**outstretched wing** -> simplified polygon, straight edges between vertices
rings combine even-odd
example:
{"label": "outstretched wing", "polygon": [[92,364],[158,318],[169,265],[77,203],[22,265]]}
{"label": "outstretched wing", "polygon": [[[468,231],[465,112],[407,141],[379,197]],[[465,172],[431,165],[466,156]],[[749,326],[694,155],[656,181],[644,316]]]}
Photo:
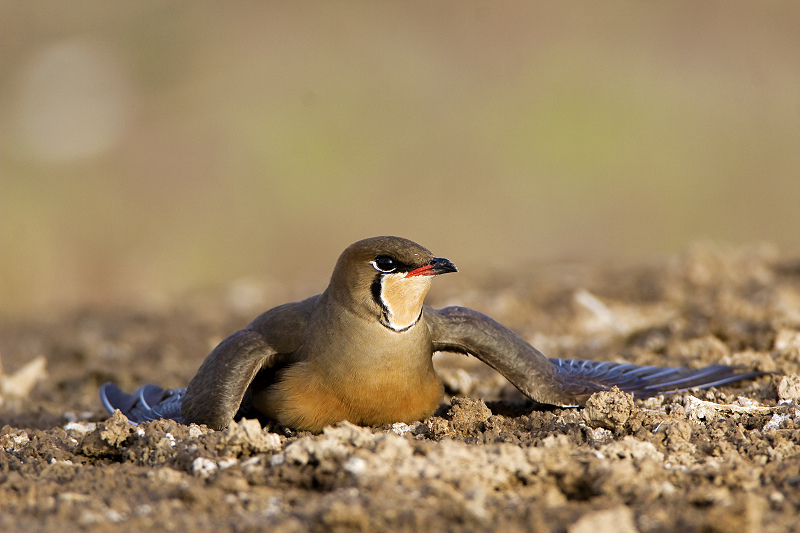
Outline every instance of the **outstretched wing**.
{"label": "outstretched wing", "polygon": [[181,410],[181,402],[186,390],[186,388],[165,390],[155,385],[148,384],[141,387],[131,394],[127,394],[116,385],[112,383],[106,383],[100,389],[100,398],[105,409],[111,414],[118,408],[134,424],[162,418],[173,419],[183,424],[184,420]]}
{"label": "outstretched wing", "polygon": [[423,311],[425,320],[431,331],[433,351],[447,351],[473,355],[499,372],[522,392],[527,396],[541,403],[565,406],[579,405],[577,400],[570,395],[557,378],[557,369],[548,358],[518,335],[489,317],[471,309],[460,307],[449,307],[439,310],[425,306]]}
{"label": "outstretched wing", "polygon": [[628,363],[619,363],[555,358],[551,360],[557,370],[557,377],[566,389],[577,398],[583,398],[583,403],[591,394],[600,390],[609,390],[613,385],[637,398],[645,398],[665,393],[678,392],[696,388],[709,388],[764,375],[764,372],[722,365],[715,365],[698,369],[678,367],[641,366]]}
{"label": "outstretched wing", "polygon": [[237,412],[247,389],[259,371],[287,363],[303,341],[307,324],[318,295],[300,302],[281,305],[262,314],[246,328],[235,333],[218,345],[204,361],[188,386],[181,407],[186,422],[204,424],[216,430],[226,427]]}
{"label": "outstretched wing", "polygon": [[162,418],[171,418],[183,423],[205,424],[216,430],[225,428],[233,418],[240,406],[246,391],[259,372],[290,362],[293,354],[302,343],[309,318],[318,296],[300,302],[286,304],[267,311],[254,320],[248,327],[233,334],[220,343],[206,358],[186,389],[164,390],[154,385],[145,385],[132,394],[126,394],[113,384],[106,384],[100,389],[101,402],[110,413],[119,408],[133,423]]}
{"label": "outstretched wing", "polygon": [[473,355],[497,370],[522,392],[538,402],[563,406],[583,405],[591,394],[616,386],[638,398],[644,398],[663,393],[721,385],[761,375],[765,373],[720,365],[699,369],[680,367],[662,367],[566,359],[549,359],[519,336],[492,319],[469,308],[453,307],[437,310],[425,307],[425,318],[431,329],[434,350],[458,352]]}

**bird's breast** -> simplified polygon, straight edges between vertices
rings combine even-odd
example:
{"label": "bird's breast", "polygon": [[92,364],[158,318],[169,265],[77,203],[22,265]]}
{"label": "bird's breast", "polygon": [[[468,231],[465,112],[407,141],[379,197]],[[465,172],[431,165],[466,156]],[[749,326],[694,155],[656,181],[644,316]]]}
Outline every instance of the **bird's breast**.
{"label": "bird's breast", "polygon": [[[288,427],[318,431],[327,425],[344,420],[358,424],[369,425],[420,420],[433,413],[441,401],[442,385],[432,366],[430,341],[425,328],[420,324],[420,331],[415,331],[417,326],[404,333],[393,332],[379,326],[391,335],[384,337],[384,332],[379,331],[367,339],[355,337],[338,346],[327,345],[319,347],[317,352],[307,354],[302,360],[279,373],[274,384],[261,391],[254,391],[253,403],[256,408]],[[400,342],[397,335],[409,335]]]}

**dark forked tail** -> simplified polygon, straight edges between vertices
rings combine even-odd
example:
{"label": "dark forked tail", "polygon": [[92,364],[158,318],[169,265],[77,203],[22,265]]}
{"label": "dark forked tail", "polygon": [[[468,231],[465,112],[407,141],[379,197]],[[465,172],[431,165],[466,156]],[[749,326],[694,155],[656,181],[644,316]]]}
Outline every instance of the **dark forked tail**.
{"label": "dark forked tail", "polygon": [[585,401],[592,393],[603,390],[609,390],[613,385],[637,398],[646,398],[665,393],[678,392],[696,388],[702,389],[726,384],[767,374],[766,372],[722,365],[715,365],[698,369],[679,367],[639,366],[634,364],[550,358],[556,369],[556,378],[570,394]]}
{"label": "dark forked tail", "polygon": [[101,387],[99,392],[102,403],[109,414],[113,414],[115,409],[119,409],[132,423],[139,423],[163,418],[176,420],[181,423],[185,423],[181,410],[181,404],[186,388],[165,390],[155,385],[144,385],[131,394],[127,394],[114,384],[106,383]]}

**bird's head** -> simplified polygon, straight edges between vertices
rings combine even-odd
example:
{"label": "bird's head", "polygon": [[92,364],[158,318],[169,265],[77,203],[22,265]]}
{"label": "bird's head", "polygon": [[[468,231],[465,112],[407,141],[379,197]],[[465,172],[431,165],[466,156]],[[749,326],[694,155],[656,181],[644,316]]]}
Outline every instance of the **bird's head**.
{"label": "bird's head", "polygon": [[378,319],[384,326],[397,331],[402,331],[412,326],[420,317],[424,298],[430,287],[433,276],[458,270],[448,259],[437,258],[427,249],[407,239],[386,236],[361,240],[351,245],[341,254],[333,273],[330,286],[338,298],[343,298],[359,313],[365,313]]}

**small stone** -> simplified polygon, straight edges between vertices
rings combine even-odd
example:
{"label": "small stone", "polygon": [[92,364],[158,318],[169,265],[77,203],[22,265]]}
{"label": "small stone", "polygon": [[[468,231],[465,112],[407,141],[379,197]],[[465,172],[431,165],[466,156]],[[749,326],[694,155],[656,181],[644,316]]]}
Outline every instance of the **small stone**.
{"label": "small stone", "polygon": [[489,419],[492,415],[491,411],[481,399],[477,400],[465,397],[452,397],[451,402],[452,406],[448,413],[452,421],[455,426],[464,426],[472,428]]}
{"label": "small stone", "polygon": [[263,431],[258,420],[254,419],[242,419],[238,422],[232,421],[226,429],[213,435],[217,441],[216,446],[219,451],[229,455],[261,453],[280,450],[281,442],[279,435]]}
{"label": "small stone", "polygon": [[409,432],[411,428],[408,424],[404,423],[396,423],[391,426],[391,431],[400,436],[403,436]]}
{"label": "small stone", "polygon": [[210,477],[218,468],[217,464],[211,460],[203,457],[199,457],[193,460],[191,470],[192,474],[203,479]]}
{"label": "small stone", "polygon": [[594,428],[601,427],[612,430],[623,426],[630,417],[634,407],[633,395],[620,391],[617,387],[613,387],[610,391],[603,391],[592,394],[587,401],[583,414],[583,418],[587,425]]}
{"label": "small stone", "polygon": [[64,427],[64,431],[73,431],[80,434],[85,434],[96,430],[96,423],[90,422],[76,422],[72,421],[67,423]]}
{"label": "small stone", "polygon": [[778,384],[777,390],[779,399],[781,401],[794,401],[796,404],[800,398],[800,376],[795,374],[787,375],[782,377]]}
{"label": "small stone", "polygon": [[350,444],[358,448],[369,447],[374,441],[374,435],[370,430],[353,424],[347,421],[338,422],[335,426],[330,426],[323,429],[323,434],[343,444]]}
{"label": "small stone", "polygon": [[114,414],[107,420],[97,424],[96,429],[86,434],[81,445],[81,452],[89,457],[108,455],[114,455],[119,454],[123,443],[134,433],[142,428],[132,425],[129,421],[119,410],[115,410]]}

